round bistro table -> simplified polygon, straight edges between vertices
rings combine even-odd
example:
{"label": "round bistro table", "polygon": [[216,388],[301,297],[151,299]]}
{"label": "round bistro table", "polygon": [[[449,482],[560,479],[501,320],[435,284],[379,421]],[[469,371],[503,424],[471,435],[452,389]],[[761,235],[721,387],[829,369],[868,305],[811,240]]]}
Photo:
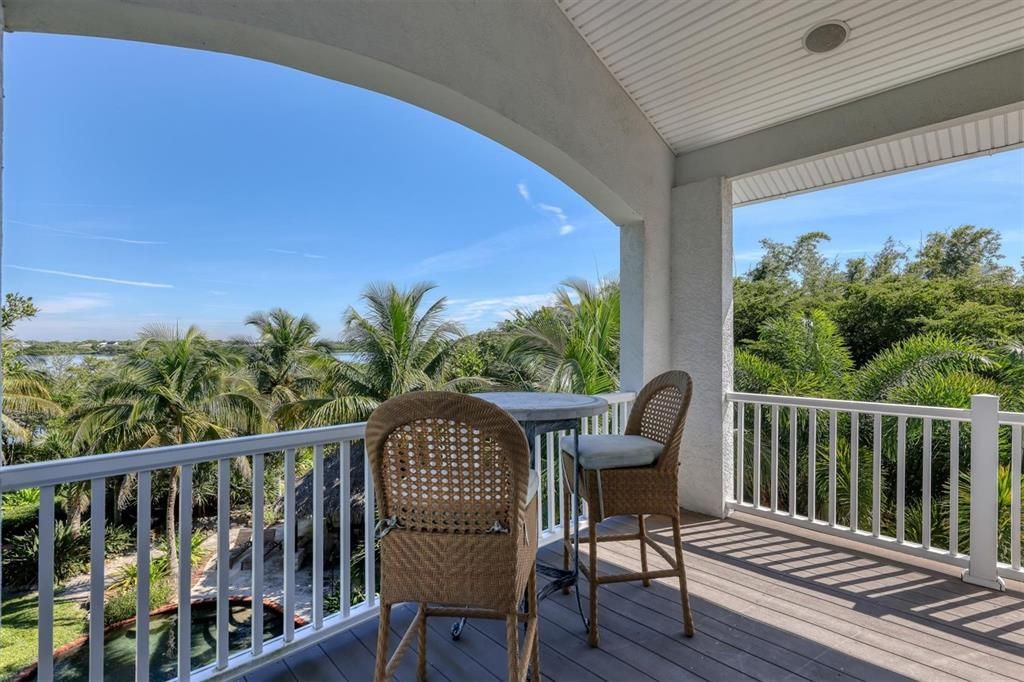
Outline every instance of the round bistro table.
{"label": "round bistro table", "polygon": [[[552,432],[571,432],[574,441],[573,456],[573,491],[579,489],[579,469],[576,465],[576,456],[581,419],[606,413],[609,408],[607,401],[596,396],[559,393],[527,392],[485,392],[472,395],[494,404],[509,413],[524,429],[531,453],[530,464],[532,469],[536,463],[535,448],[536,436]],[[573,541],[573,561],[569,570],[538,562],[537,572],[552,579],[539,590],[538,600],[543,600],[557,591],[576,586],[579,578],[579,497],[573,492],[570,500],[571,516],[574,524]],[[577,607],[585,628],[589,631],[589,620],[584,613],[578,588],[576,592]],[[461,619],[452,626],[452,637],[457,640],[461,635],[466,619]]]}

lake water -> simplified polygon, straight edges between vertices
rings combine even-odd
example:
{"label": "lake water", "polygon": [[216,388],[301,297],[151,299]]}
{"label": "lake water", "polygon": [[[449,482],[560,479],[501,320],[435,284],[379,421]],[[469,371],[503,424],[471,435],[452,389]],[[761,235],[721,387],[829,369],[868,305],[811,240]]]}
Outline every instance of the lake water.
{"label": "lake water", "polygon": [[61,354],[57,355],[21,356],[20,359],[30,364],[35,364],[47,370],[62,366],[76,366],[84,364],[87,358],[92,358],[98,360],[108,360],[113,358],[113,355],[105,354]]}
{"label": "lake water", "polygon": [[[115,356],[108,354],[59,354],[54,355],[22,356],[20,359],[31,364],[35,364],[44,369],[51,370],[57,367],[66,366],[78,366],[84,364],[87,358],[92,358],[98,360],[109,360]],[[336,352],[331,354],[338,360],[351,361],[355,359],[355,354],[348,352]]]}

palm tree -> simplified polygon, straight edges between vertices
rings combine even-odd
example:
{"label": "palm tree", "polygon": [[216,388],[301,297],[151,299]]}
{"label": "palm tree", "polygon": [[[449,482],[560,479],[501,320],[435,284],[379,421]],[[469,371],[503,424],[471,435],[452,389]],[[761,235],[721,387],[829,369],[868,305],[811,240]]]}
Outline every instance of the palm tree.
{"label": "palm tree", "polygon": [[523,322],[513,328],[506,356],[511,365],[522,368],[521,373],[533,378],[533,388],[539,390],[593,394],[615,391],[619,386],[620,292],[617,282],[591,283],[581,279],[568,279],[556,290],[554,307],[521,317]]}
{"label": "palm tree", "polygon": [[463,333],[461,326],[445,318],[446,299],[442,297],[425,307],[425,296],[436,287],[428,283],[420,283],[403,290],[392,283],[368,285],[360,297],[367,309],[365,314],[351,308],[345,314],[343,340],[353,356],[353,360],[318,359],[315,365],[320,374],[320,387],[317,395],[298,400],[282,407],[279,413],[285,421],[306,426],[321,426],[362,420],[379,404],[392,397],[414,390],[456,390],[480,384],[477,378],[448,378],[447,364],[454,348],[454,343]]}
{"label": "palm tree", "polygon": [[797,313],[769,320],[760,327],[757,340],[736,353],[735,366],[735,382],[738,390],[837,398],[844,398],[849,377],[853,365],[850,353],[835,324],[823,312],[813,311],[806,315]]}
{"label": "palm tree", "polygon": [[318,362],[331,352],[330,344],[318,338],[319,326],[307,315],[297,317],[282,308],[276,308],[266,312],[255,312],[245,319],[245,324],[258,330],[259,335],[253,344],[249,365],[260,393],[270,398],[275,408],[298,400],[310,393],[316,386],[317,380],[314,369]]}
{"label": "palm tree", "polygon": [[[145,329],[136,348],[121,360],[115,373],[98,383],[92,400],[75,415],[77,426],[74,439],[76,447],[86,446],[91,450],[107,451],[175,445],[223,438],[263,429],[263,417],[260,398],[251,380],[241,368],[241,362],[211,343],[197,327],[190,327],[184,334],[163,328]],[[165,517],[170,563],[176,567],[175,510],[180,469],[176,466],[166,477]],[[245,458],[235,458],[235,465],[245,467]]]}
{"label": "palm tree", "polygon": [[[3,353],[3,404],[2,419],[5,441],[9,438],[15,441],[25,443],[32,439],[33,429],[25,416],[34,415],[45,417],[55,417],[62,413],[60,406],[52,400],[45,374],[27,363],[13,357],[13,352],[5,342]],[[1,455],[5,464],[8,459],[6,449]]]}
{"label": "palm tree", "polygon": [[[14,292],[7,292],[0,307],[0,336],[3,336],[2,349],[3,408],[2,419],[4,446],[8,444],[8,439],[24,443],[32,440],[33,428],[26,418],[30,416],[51,417],[61,414],[61,407],[52,399],[45,373],[18,358],[19,345],[16,339],[10,335],[18,321],[34,318],[38,311],[31,297],[26,297]],[[0,462],[7,462],[6,446],[0,453]]]}

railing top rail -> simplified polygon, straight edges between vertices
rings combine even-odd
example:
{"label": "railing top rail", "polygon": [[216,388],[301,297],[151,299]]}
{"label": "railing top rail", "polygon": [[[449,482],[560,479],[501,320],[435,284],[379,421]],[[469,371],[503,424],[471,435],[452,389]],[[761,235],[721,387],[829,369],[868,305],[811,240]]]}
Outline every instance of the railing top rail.
{"label": "railing top rail", "polygon": [[733,402],[756,403],[772,405],[805,407],[828,410],[912,417],[920,417],[959,421],[970,421],[971,411],[967,409],[858,401],[842,400],[735,392],[727,392],[726,397]]}
{"label": "railing top rail", "polygon": [[602,398],[611,404],[626,402],[635,399],[637,393],[633,392],[615,392],[611,393],[607,393],[599,394],[596,396]]}
{"label": "railing top rail", "polygon": [[1024,424],[1024,413],[1001,411],[998,414],[998,420],[1000,424]]}
{"label": "railing top rail", "polygon": [[215,461],[226,458],[259,454],[363,438],[365,431],[365,422],[318,428],[272,433],[187,444],[38,462],[0,467],[0,492],[117,476],[143,471],[150,471],[184,465]]}

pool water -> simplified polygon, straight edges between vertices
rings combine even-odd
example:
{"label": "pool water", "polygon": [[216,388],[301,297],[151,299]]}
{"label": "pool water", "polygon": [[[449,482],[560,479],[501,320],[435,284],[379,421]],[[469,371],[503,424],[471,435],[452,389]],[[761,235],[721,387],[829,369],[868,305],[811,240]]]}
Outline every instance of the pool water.
{"label": "pool water", "polygon": [[[150,681],[161,682],[176,678],[178,611],[171,611],[150,617]],[[110,680],[134,680],[136,630],[134,622],[108,632],[105,637],[104,652],[104,678]],[[212,601],[193,604],[191,608],[191,659],[192,669],[213,663],[216,657],[216,606]],[[247,603],[231,603],[229,609],[229,649],[233,652],[243,650],[251,646],[251,606]],[[88,680],[89,644],[85,644],[55,662],[54,679],[59,682]],[[279,636],[283,631],[283,618],[280,612],[264,608],[263,639]]]}

